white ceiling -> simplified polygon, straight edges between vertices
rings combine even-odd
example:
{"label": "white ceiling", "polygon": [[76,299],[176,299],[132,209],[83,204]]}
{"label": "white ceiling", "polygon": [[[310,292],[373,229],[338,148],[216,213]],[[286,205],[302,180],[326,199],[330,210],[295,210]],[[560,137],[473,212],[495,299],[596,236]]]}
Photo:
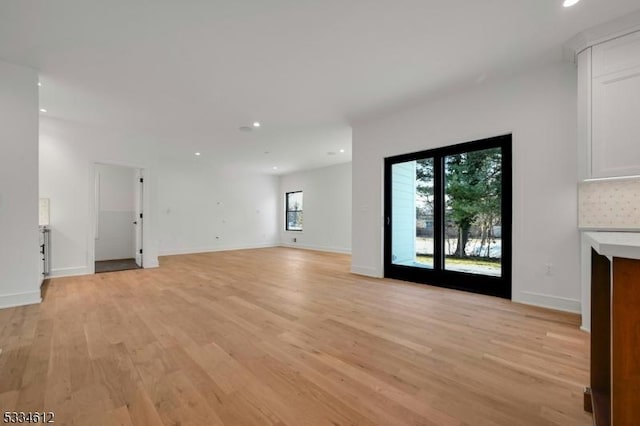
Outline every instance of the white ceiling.
{"label": "white ceiling", "polygon": [[[242,163],[254,171],[273,173],[272,166],[279,165],[278,173],[348,161],[351,157],[351,119],[395,108],[418,98],[474,84],[480,80],[560,58],[562,44],[580,31],[638,9],[638,0],[583,0],[573,8],[563,9],[561,0],[95,0],[1,0],[0,5],[0,59],[37,68],[41,73],[41,107],[47,108],[48,116],[131,131],[155,139],[166,155],[189,157],[200,150],[202,157]],[[243,134],[237,128],[259,120],[263,125],[261,130]]]}

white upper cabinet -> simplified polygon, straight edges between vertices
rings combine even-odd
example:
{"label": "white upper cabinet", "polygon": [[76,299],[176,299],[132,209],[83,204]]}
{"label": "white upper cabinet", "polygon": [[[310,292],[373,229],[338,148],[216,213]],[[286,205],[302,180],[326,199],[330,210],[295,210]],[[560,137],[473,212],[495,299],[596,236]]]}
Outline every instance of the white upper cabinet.
{"label": "white upper cabinet", "polygon": [[[581,163],[591,163],[580,173],[593,178],[640,175],[640,31],[593,46],[591,52],[585,51],[578,57],[579,75],[579,118],[581,146],[587,149],[587,153],[581,153]],[[591,87],[588,87],[587,79],[590,79]],[[589,120],[589,109],[591,116]]]}
{"label": "white upper cabinet", "polygon": [[579,176],[580,180],[591,178],[592,160],[591,146],[592,130],[591,126],[592,96],[591,90],[592,84],[592,69],[591,65],[592,61],[592,49],[589,47],[578,54],[577,58],[578,72],[577,78],[578,90],[578,107],[577,111],[578,117],[578,132]]}
{"label": "white upper cabinet", "polygon": [[610,75],[635,69],[637,70],[640,66],[640,31],[639,31],[593,46],[593,64],[592,66],[594,79],[603,76]]}

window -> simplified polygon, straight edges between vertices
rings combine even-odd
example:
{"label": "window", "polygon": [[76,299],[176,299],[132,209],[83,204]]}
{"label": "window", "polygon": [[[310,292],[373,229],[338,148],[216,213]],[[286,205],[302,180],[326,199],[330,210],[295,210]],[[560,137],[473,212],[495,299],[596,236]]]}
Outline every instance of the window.
{"label": "window", "polygon": [[296,192],[292,192],[286,193],[286,215],[285,219],[287,231],[302,231],[303,227],[303,191],[298,191]]}

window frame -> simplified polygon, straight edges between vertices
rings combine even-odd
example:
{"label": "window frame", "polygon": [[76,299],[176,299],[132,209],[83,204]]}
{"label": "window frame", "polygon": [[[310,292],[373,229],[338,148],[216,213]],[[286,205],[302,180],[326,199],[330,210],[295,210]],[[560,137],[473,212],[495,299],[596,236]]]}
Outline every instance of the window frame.
{"label": "window frame", "polygon": [[[384,277],[390,278],[500,297],[508,299],[512,299],[512,256],[513,244],[512,235],[513,181],[513,157],[512,152],[513,134],[499,136],[390,157],[384,158],[384,231],[383,252]],[[502,229],[502,272],[500,277],[467,273],[446,269],[444,264],[443,241],[444,237],[445,209],[444,196],[445,192],[444,163],[446,156],[491,148],[501,148],[502,156],[502,201],[501,205]],[[434,269],[418,268],[393,264],[392,257],[392,185],[391,180],[393,164],[416,160],[434,158],[434,195],[435,199],[434,224]]]}
{"label": "window frame", "polygon": [[302,225],[300,229],[290,229],[289,227],[288,214],[291,212],[299,213],[303,213],[304,209],[298,210],[290,210],[289,205],[289,195],[298,193],[303,194],[304,190],[299,190],[297,191],[291,191],[285,193],[285,230],[289,232],[302,232],[304,227]]}

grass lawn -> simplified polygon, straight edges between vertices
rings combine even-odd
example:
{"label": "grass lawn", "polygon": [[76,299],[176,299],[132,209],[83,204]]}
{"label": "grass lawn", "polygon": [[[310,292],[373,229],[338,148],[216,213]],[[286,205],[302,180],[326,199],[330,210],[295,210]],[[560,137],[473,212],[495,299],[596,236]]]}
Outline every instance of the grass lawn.
{"label": "grass lawn", "polygon": [[[498,260],[491,260],[471,258],[462,259],[460,258],[447,257],[445,260],[445,263],[450,265],[473,266],[477,266],[486,268],[490,268],[494,269],[499,270],[501,266],[501,262]],[[426,264],[433,265],[433,256],[423,255],[417,255],[416,259],[417,262]]]}

